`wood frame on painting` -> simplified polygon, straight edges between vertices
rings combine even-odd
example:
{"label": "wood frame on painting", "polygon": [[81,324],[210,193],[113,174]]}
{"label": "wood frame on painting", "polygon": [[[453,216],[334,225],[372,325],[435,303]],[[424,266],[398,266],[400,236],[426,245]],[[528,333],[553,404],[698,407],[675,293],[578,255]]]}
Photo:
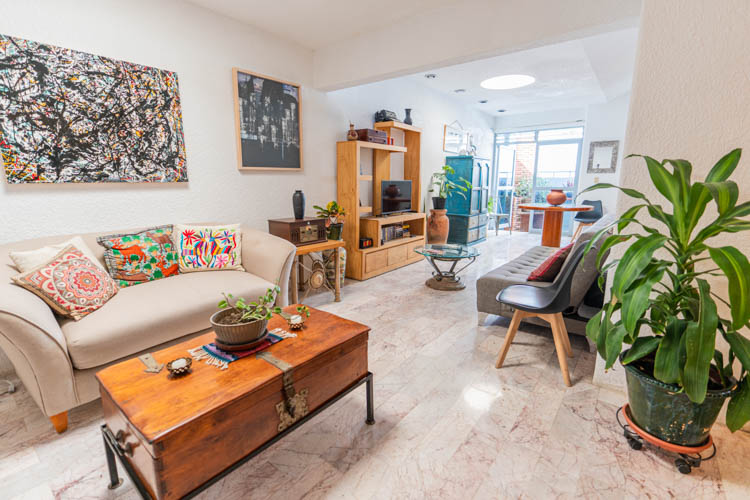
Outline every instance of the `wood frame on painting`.
{"label": "wood frame on painting", "polygon": [[[263,170],[299,172],[303,170],[303,164],[302,149],[303,145],[302,130],[302,110],[301,87],[299,84],[282,80],[261,74],[256,72],[234,67],[232,70],[232,79],[234,102],[235,128],[237,155],[237,162],[238,170],[243,171]],[[298,144],[298,164],[294,166],[267,165],[261,158],[255,161],[243,161],[249,154],[243,155],[243,143],[241,125],[239,75],[241,74],[248,75],[282,85],[287,85],[296,88],[297,92],[296,111],[297,117],[296,121],[297,125],[296,135]]]}

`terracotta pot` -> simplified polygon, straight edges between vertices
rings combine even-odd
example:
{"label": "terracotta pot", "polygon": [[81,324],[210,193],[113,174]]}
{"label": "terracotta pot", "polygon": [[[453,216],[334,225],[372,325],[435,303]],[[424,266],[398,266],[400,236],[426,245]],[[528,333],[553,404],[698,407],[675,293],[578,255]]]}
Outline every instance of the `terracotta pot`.
{"label": "terracotta pot", "polygon": [[567,195],[560,189],[552,189],[547,196],[547,200],[549,204],[555,206],[563,204],[567,199]]}
{"label": "terracotta pot", "polygon": [[446,214],[448,210],[444,209],[431,209],[428,219],[427,236],[427,242],[431,244],[445,244],[447,241],[449,229],[449,220]]}

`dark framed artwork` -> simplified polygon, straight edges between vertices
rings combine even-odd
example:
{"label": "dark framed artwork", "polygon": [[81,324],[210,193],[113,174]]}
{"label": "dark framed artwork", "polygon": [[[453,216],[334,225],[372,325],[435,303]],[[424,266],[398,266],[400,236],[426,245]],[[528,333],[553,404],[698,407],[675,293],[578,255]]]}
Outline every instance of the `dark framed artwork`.
{"label": "dark framed artwork", "polygon": [[233,68],[233,77],[238,168],[242,170],[265,170],[302,171],[302,155],[301,102],[300,85],[280,80],[237,68]]}
{"label": "dark framed artwork", "polygon": [[0,150],[8,183],[94,183],[111,182],[126,183],[187,182],[187,176],[182,117],[177,75],[173,72],[0,34]]}
{"label": "dark framed artwork", "polygon": [[592,141],[590,144],[587,169],[587,173],[615,173],[617,162],[619,146],[619,141],[615,140],[613,141]]}

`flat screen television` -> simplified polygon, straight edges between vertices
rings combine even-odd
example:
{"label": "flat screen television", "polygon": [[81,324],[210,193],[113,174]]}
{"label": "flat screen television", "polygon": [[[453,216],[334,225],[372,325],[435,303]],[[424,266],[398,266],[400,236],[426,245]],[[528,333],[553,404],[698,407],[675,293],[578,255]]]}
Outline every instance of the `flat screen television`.
{"label": "flat screen television", "polygon": [[381,210],[380,215],[401,212],[408,212],[412,211],[411,197],[412,187],[412,182],[409,180],[385,180],[381,182]]}

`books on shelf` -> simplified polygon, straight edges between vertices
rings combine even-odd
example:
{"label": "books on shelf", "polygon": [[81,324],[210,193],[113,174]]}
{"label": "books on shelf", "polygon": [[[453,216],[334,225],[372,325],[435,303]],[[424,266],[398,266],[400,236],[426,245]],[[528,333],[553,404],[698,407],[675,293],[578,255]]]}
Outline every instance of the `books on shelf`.
{"label": "books on shelf", "polygon": [[[383,226],[381,229],[381,245],[387,242],[395,240],[405,238],[405,232],[404,228],[402,224],[395,224],[393,225]],[[407,227],[407,235],[409,234]]]}

